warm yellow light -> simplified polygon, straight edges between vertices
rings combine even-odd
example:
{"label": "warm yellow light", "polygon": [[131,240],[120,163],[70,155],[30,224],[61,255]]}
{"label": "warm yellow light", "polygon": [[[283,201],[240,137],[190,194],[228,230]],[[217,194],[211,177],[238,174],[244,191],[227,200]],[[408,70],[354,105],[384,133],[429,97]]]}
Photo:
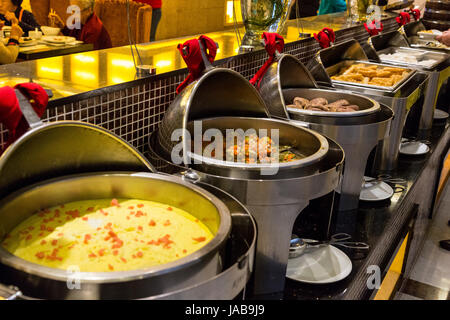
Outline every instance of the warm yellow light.
{"label": "warm yellow light", "polygon": [[96,59],[94,57],[85,55],[86,54],[76,54],[78,55],[74,55],[73,58],[81,62],[86,63],[91,63],[95,62]]}
{"label": "warm yellow light", "polygon": [[175,68],[174,64],[175,60],[175,54],[178,54],[178,52],[171,50],[167,51],[165,51],[154,55],[153,58],[153,64],[156,68],[157,69],[157,73],[169,72],[173,70]]}
{"label": "warm yellow light", "polygon": [[92,73],[88,72],[80,71],[75,71],[74,75],[77,77],[78,77],[85,80],[92,80],[96,79],[96,75]]}
{"label": "warm yellow light", "polygon": [[161,60],[156,63],[156,67],[157,67],[161,68],[170,66],[172,63],[172,61],[168,60]]}
{"label": "warm yellow light", "polygon": [[43,66],[39,68],[40,70],[41,71],[50,73],[59,74],[61,73],[61,69],[59,68],[54,68]]}
{"label": "warm yellow light", "polygon": [[57,57],[53,57],[44,59],[40,59],[36,60],[36,68],[37,78],[51,80],[56,80],[58,81],[63,80],[63,57],[59,56]]}
{"label": "warm yellow light", "polygon": [[91,52],[87,52],[71,56],[71,81],[76,84],[85,87],[93,88],[98,86],[99,76],[99,55],[97,51],[93,51]]}
{"label": "warm yellow light", "polygon": [[111,62],[111,64],[118,67],[122,67],[127,68],[129,69],[134,68],[134,63],[131,61],[123,59],[112,59]]}
{"label": "warm yellow light", "polygon": [[[241,4],[239,0],[238,1],[234,0],[226,0],[225,25],[233,24],[235,19],[234,17],[234,13],[236,13],[236,22],[238,23],[242,23],[242,17],[239,13],[241,12]],[[234,10],[233,7],[233,1],[234,3]]]}
{"label": "warm yellow light", "polygon": [[227,1],[226,6],[226,22],[229,23],[233,23],[233,1],[231,0],[232,1]]}
{"label": "warm yellow light", "polygon": [[123,83],[128,81],[118,77],[113,77],[110,79],[110,83],[117,84]]}

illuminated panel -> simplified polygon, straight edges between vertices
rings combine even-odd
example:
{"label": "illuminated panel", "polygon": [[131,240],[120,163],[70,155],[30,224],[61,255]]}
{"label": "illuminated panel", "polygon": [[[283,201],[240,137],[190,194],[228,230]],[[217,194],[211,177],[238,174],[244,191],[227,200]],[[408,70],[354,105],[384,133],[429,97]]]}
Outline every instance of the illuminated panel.
{"label": "illuminated panel", "polygon": [[132,57],[127,55],[114,53],[108,53],[107,60],[107,81],[109,85],[119,84],[133,80],[135,75],[134,63],[133,62]]}
{"label": "illuminated panel", "polygon": [[154,65],[156,68],[158,74],[171,71],[174,69],[175,51],[170,50],[170,51],[163,52],[158,54],[154,55]]}
{"label": "illuminated panel", "polygon": [[98,52],[94,51],[92,52],[88,52],[77,54],[71,56],[71,81],[76,84],[88,87],[98,87],[99,83],[99,73]]}
{"label": "illuminated panel", "polygon": [[63,81],[63,57],[55,57],[43,59],[36,60],[37,73],[37,77],[41,79],[46,79],[59,81]]}
{"label": "illuminated panel", "polygon": [[234,3],[234,10],[236,13],[236,19],[238,24],[242,23],[242,19],[241,10],[241,2],[238,0],[239,1],[233,0],[226,0],[225,24],[226,25],[230,25],[234,24],[234,20],[233,15],[234,15],[233,8],[233,1]]}

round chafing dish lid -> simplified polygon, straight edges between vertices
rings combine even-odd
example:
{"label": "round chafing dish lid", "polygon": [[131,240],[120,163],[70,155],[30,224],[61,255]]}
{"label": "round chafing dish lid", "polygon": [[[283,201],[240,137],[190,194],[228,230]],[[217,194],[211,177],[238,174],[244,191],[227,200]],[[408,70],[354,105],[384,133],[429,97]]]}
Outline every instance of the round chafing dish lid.
{"label": "round chafing dish lid", "polygon": [[295,88],[317,88],[317,85],[313,77],[306,67],[296,58],[293,55],[283,54],[272,64],[264,75],[261,82],[259,89],[260,94],[266,102],[270,113],[273,116],[284,118],[289,118],[288,112],[286,110],[282,96],[278,93],[284,89]]}
{"label": "round chafing dish lid", "polygon": [[10,146],[0,157],[0,199],[5,196],[23,187],[34,183],[64,175],[102,171],[145,171],[155,172],[151,164],[136,150],[130,145],[119,137],[105,129],[92,124],[74,121],[58,121],[45,124],[30,130]]}
{"label": "round chafing dish lid", "polygon": [[368,61],[368,58],[364,50],[359,42],[354,39],[351,39],[321,50],[318,53],[316,57],[325,69],[334,66],[343,61],[350,60],[361,60]]}
{"label": "round chafing dish lid", "polygon": [[[233,70],[222,68],[216,68],[205,73],[202,77],[185,88],[176,98],[168,108],[158,130],[158,142],[164,153],[170,155],[172,151],[179,142],[171,139],[176,129],[186,129],[188,121],[199,120],[209,118],[232,116],[241,117],[252,117],[265,118],[269,117],[269,113],[265,104],[258,92],[243,76]],[[187,139],[184,134],[187,130],[183,130],[181,136],[184,144]]]}

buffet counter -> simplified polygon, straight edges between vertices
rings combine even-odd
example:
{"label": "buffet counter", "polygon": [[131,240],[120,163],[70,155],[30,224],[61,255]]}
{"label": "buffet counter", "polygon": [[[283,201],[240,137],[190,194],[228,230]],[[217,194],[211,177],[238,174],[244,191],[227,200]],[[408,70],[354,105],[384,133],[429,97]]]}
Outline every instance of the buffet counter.
{"label": "buffet counter", "polygon": [[[106,89],[118,85],[123,86],[136,80],[133,59],[129,46],[124,46],[103,50],[92,51],[29,61],[7,65],[0,66],[0,86],[32,81],[41,85],[47,89],[52,89],[54,95],[51,105],[55,105],[54,101],[58,100],[58,104],[69,101],[76,101],[88,94],[99,94],[98,90]],[[186,66],[177,49],[177,45],[197,36],[191,36],[137,45],[141,61],[135,51],[136,63],[155,66],[157,76],[180,70],[185,70]],[[298,41],[299,33],[309,33],[311,36],[325,27],[330,27],[337,31],[352,28],[351,24],[344,13],[336,13],[327,15],[291,20],[286,23],[285,29],[282,33],[285,38],[286,43],[292,43]],[[238,36],[243,37],[245,30],[241,26],[237,34],[232,30],[208,33],[206,35],[216,41],[219,47],[216,58],[217,63],[223,63],[228,59],[238,55],[239,47]],[[61,99],[70,97],[73,99]]]}
{"label": "buffet counter", "polygon": [[[337,212],[331,229],[331,234],[344,232],[352,235],[354,241],[362,241],[368,243],[371,248],[367,257],[359,257],[342,247],[352,260],[353,269],[349,277],[336,283],[317,285],[299,283],[292,280],[287,279],[284,299],[292,300],[315,299],[339,299],[350,300],[371,299],[375,297],[379,288],[369,287],[373,282],[374,266],[380,270],[382,280],[390,267],[394,257],[408,234],[405,257],[402,270],[403,276],[407,278],[416,257],[420,250],[435,204],[435,197],[443,164],[450,145],[450,128],[448,124],[444,130],[434,135],[431,140],[430,153],[423,157],[405,156],[400,156],[398,169],[390,175],[406,180],[406,189],[402,192],[397,193],[389,200],[375,204],[361,201],[359,209],[352,212]],[[294,228],[295,232],[301,233],[303,230]]]}
{"label": "buffet counter", "polygon": [[[0,184],[0,195],[15,186],[15,190],[46,179],[57,179],[63,174],[85,174],[93,171],[91,162],[93,158],[97,168],[143,172],[129,178],[130,183],[142,179],[162,179],[156,171],[172,174],[183,172],[183,177],[171,176],[177,182],[189,186],[197,183],[217,197],[218,208],[224,203],[232,218],[223,234],[232,233],[226,240],[226,249],[219,252],[225,268],[219,272],[215,254],[213,263],[205,261],[205,268],[210,267],[211,274],[192,280],[188,287],[177,288],[178,283],[164,291],[168,279],[160,278],[161,286],[150,292],[148,282],[140,282],[142,291],[134,292],[133,286],[118,286],[110,290],[99,290],[105,283],[74,295],[67,292],[65,284],[37,273],[29,277],[7,264],[12,279],[19,279],[18,287],[31,287],[30,294],[41,294],[39,283],[57,285],[60,291],[50,290],[38,298],[80,298],[93,299],[128,298],[184,299],[201,298],[231,299],[245,292],[248,299],[369,299],[375,296],[380,283],[371,283],[374,271],[382,280],[407,234],[407,252],[403,272],[407,275],[419,250],[434,204],[442,163],[450,144],[450,125],[444,125],[430,137],[430,151],[425,155],[412,157],[400,156],[397,168],[389,173],[391,177],[404,180],[403,188],[394,187],[396,192],[389,200],[361,203],[356,210],[337,210],[340,196],[335,196],[344,163],[345,147],[336,139],[315,129],[312,119],[306,126],[292,124],[290,118],[276,119],[263,97],[248,81],[268,59],[264,50],[238,54],[238,36],[232,31],[207,34],[220,45],[215,68],[205,72],[201,79],[177,96],[176,88],[186,77],[187,69],[175,46],[191,37],[138,45],[142,63],[156,66],[157,74],[136,79],[133,59],[129,46],[0,66],[0,82],[1,86],[30,81],[40,84],[54,94],[42,118],[30,123],[38,139],[29,144],[30,151],[20,147],[33,135],[25,135],[4,153],[0,169],[12,174]],[[276,179],[264,179],[257,172],[237,166],[223,167],[207,161],[186,168],[170,161],[173,128],[185,127],[192,131],[192,119],[203,120],[206,128],[282,128],[283,139],[301,142],[288,148],[303,151],[297,162],[284,163]],[[314,285],[287,280],[283,289],[291,233],[324,241],[334,234],[347,233],[353,241],[366,242],[371,248],[364,253],[343,250],[352,261],[352,270],[349,276],[335,283]],[[343,13],[290,21],[286,24],[284,52],[307,72],[307,64],[313,60],[320,48],[315,38],[296,39],[299,33],[314,33],[326,26],[336,30],[336,47],[350,39],[362,45],[367,44],[369,35],[362,25],[351,25]],[[353,121],[352,117],[338,116],[340,126],[354,127],[383,123],[382,133],[363,135],[350,130],[350,137],[364,137],[366,145],[370,135],[377,137],[377,141],[389,136],[387,123],[395,116],[386,101],[379,102],[359,96],[375,110],[364,118],[364,123],[342,123],[341,119]],[[427,81],[426,75],[416,75],[421,79],[408,82],[415,94],[407,107],[411,108],[422,95],[422,87]],[[385,32],[397,30],[399,26],[392,16],[383,20]],[[295,87],[327,91],[332,97],[343,94],[336,88]],[[0,125],[0,148],[5,147],[8,136],[6,128]],[[122,182],[113,180],[110,187],[94,191],[105,192],[104,198]],[[42,154],[47,158],[31,166],[16,159],[38,159]],[[128,159],[125,167],[117,155],[120,149],[127,149]],[[345,99],[352,100],[359,95],[346,91]],[[78,168],[79,155],[85,156],[82,169]],[[104,133],[100,141],[94,138],[100,130]],[[355,166],[348,165],[346,172],[355,171]],[[368,165],[365,174],[370,175],[372,167]],[[53,186],[43,184],[42,192]],[[356,153],[361,154],[361,149],[352,145]],[[50,161],[66,157],[57,164]],[[120,146],[111,145],[110,141],[120,142]],[[372,152],[369,164],[377,157]],[[34,196],[37,202],[46,197]],[[356,108],[366,109],[361,102]],[[17,175],[18,167],[25,171]],[[187,139],[184,132],[183,149]],[[66,135],[59,134],[60,126]],[[401,137],[402,126],[397,128]],[[250,288],[242,290],[248,282]],[[188,154],[195,158],[196,152]]]}

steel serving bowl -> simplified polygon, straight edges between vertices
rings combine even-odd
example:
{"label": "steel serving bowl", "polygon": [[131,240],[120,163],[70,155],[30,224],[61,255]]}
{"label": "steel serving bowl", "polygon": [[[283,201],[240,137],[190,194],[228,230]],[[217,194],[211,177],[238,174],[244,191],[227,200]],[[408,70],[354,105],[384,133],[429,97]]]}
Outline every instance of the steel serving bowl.
{"label": "steel serving bowl", "polygon": [[26,187],[0,200],[0,240],[11,230],[38,210],[74,201],[107,198],[133,198],[160,202],[183,209],[204,222],[215,236],[212,240],[199,250],[185,257],[169,263],[144,269],[115,272],[81,272],[76,275],[80,282],[81,289],[68,290],[67,280],[73,279],[73,274],[65,270],[47,267],[24,260],[10,253],[0,246],[0,282],[17,285],[27,295],[38,298],[61,299],[133,299],[159,295],[193,285],[216,276],[222,270],[221,251],[231,230],[231,219],[230,212],[223,202],[207,191],[178,177],[149,173],[111,173],[107,172],[74,175],[57,178]]}
{"label": "steel serving bowl", "polygon": [[301,114],[325,117],[345,117],[364,116],[375,112],[380,109],[380,104],[376,101],[370,98],[357,94],[333,90],[306,88],[301,88],[297,89],[289,89],[283,90],[284,101],[292,101],[296,97],[301,97],[309,100],[320,97],[327,99],[330,103],[342,99],[347,100],[352,105],[358,105],[360,109],[358,111],[348,112],[337,112],[317,111],[286,107],[290,113]]}
{"label": "steel serving bowl", "polygon": [[[251,118],[237,117],[219,117],[219,118],[202,119],[202,128],[203,132],[209,129],[217,129],[224,133],[229,129],[241,129],[245,131],[254,129],[257,133],[261,130],[267,130],[267,134],[272,130],[278,130],[279,136],[279,146],[288,145],[294,148],[304,156],[302,159],[290,162],[269,164],[248,164],[240,162],[223,161],[188,152],[193,167],[202,168],[208,167],[208,171],[213,170],[210,168],[215,166],[216,170],[229,171],[227,175],[234,170],[237,175],[244,175],[243,171],[251,171],[255,172],[276,167],[281,171],[286,169],[303,168],[309,172],[308,168],[313,170],[310,173],[315,171],[313,164],[317,163],[326,156],[329,146],[327,139],[321,135],[314,131],[296,126],[284,121],[272,119]],[[189,122],[187,127],[190,132],[193,132],[193,123]]]}

